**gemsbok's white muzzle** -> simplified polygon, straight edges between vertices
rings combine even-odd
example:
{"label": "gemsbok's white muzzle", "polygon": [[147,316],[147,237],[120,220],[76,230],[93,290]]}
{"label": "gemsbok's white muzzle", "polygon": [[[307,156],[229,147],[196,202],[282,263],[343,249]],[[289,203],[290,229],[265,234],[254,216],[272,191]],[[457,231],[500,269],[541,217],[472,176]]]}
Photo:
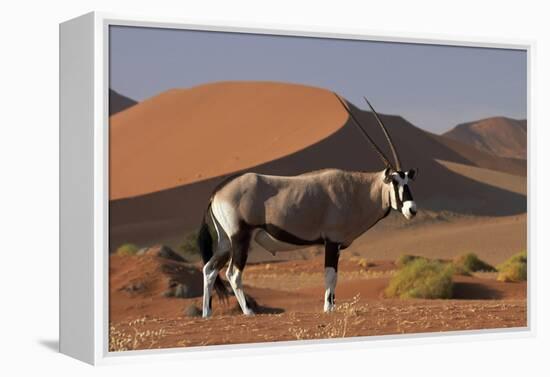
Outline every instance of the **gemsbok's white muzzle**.
{"label": "gemsbok's white muzzle", "polygon": [[404,215],[406,219],[410,220],[411,219],[416,215],[417,211],[416,203],[414,201],[410,200],[408,201],[403,202],[403,206],[401,210],[402,214]]}

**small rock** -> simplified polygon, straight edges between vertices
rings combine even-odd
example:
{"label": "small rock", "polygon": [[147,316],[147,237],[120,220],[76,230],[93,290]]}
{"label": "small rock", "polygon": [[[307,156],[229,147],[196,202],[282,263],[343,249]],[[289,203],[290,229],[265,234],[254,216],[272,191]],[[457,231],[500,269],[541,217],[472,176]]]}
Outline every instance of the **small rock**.
{"label": "small rock", "polygon": [[139,249],[136,253],[136,255],[143,255],[147,252],[148,248],[143,248]]}
{"label": "small rock", "polygon": [[167,246],[162,245],[158,253],[158,256],[164,258],[169,259],[180,262],[187,262],[184,258]]}
{"label": "small rock", "polygon": [[145,254],[154,255],[163,258],[179,262],[186,262],[188,261],[169,247],[165,245],[156,245],[148,248],[143,251],[141,255]]}
{"label": "small rock", "polygon": [[130,284],[124,288],[128,292],[133,293],[140,292],[144,291],[146,287],[144,282],[138,282]]}

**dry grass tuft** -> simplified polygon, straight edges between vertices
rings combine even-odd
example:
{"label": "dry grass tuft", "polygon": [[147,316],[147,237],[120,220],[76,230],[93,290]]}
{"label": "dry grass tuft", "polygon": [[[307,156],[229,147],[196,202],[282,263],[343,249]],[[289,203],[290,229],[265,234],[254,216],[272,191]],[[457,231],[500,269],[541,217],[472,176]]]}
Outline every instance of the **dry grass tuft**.
{"label": "dry grass tuft", "polygon": [[398,268],[401,268],[414,261],[419,260],[427,260],[427,258],[419,256],[406,254],[401,254],[398,258],[395,263]]}
{"label": "dry grass tuft", "polygon": [[493,266],[480,259],[476,254],[472,253],[468,253],[458,257],[453,260],[453,265],[455,269],[455,273],[466,275],[469,275],[473,272],[494,272],[497,270]]}
{"label": "dry grass tuft", "polygon": [[375,265],[374,263],[370,262],[365,258],[358,258],[357,263],[358,266],[363,270],[365,270],[370,267],[374,267]]}
{"label": "dry grass tuft", "polygon": [[418,258],[407,263],[398,271],[394,275],[385,291],[385,296],[404,299],[413,298],[436,299],[450,298],[452,295],[452,289],[453,285],[452,278],[454,270],[452,265],[430,260],[423,258]]}
{"label": "dry grass tuft", "polygon": [[513,256],[503,263],[497,267],[499,272],[496,280],[507,282],[512,282],[527,281],[527,252],[523,251]]}
{"label": "dry grass tuft", "polygon": [[359,306],[360,295],[358,294],[349,301],[336,306],[335,311],[326,315],[335,316],[334,320],[326,323],[320,323],[314,330],[301,327],[295,326],[289,328],[289,331],[294,338],[298,340],[336,338],[350,336],[348,333],[350,326],[362,321],[363,320],[358,318],[362,310]]}
{"label": "dry grass tuft", "polygon": [[146,316],[120,325],[111,325],[109,331],[109,351],[113,352],[120,351],[124,351],[142,349],[149,349],[154,348],[161,339],[165,337],[166,333],[165,329],[153,330],[141,330],[140,326],[144,325],[147,320]]}
{"label": "dry grass tuft", "polygon": [[130,243],[126,243],[118,247],[116,251],[116,255],[120,255],[124,256],[131,255],[135,255],[139,252],[139,247],[134,244]]}

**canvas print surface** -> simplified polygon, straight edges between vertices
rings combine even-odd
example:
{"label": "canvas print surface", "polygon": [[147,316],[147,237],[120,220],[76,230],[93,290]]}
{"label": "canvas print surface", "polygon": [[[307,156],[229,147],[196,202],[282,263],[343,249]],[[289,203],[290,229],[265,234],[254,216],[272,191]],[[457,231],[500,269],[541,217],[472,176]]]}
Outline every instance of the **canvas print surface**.
{"label": "canvas print surface", "polygon": [[524,50],[482,48],[120,26],[109,27],[109,351],[115,351],[470,330],[526,327],[527,321],[527,56]]}

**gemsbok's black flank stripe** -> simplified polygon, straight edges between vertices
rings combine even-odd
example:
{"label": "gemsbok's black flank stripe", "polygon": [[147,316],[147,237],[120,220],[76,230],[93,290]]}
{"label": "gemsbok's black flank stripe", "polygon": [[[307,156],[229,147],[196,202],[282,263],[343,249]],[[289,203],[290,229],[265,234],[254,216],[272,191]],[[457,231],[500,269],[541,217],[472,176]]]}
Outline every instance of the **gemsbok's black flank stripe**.
{"label": "gemsbok's black flank stripe", "polygon": [[274,238],[280,241],[288,244],[304,246],[317,245],[323,245],[325,242],[325,240],[321,238],[314,240],[305,240],[298,237],[273,224],[262,224],[254,227],[260,228],[266,231],[270,235]]}

